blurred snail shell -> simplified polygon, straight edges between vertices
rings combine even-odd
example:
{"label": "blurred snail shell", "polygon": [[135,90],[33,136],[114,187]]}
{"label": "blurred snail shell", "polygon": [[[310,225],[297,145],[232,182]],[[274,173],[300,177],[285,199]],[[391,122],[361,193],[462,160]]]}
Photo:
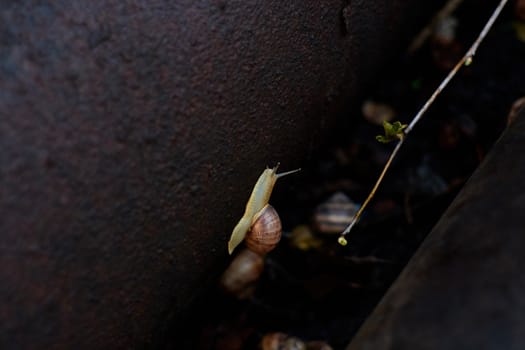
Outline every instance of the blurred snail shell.
{"label": "blurred snail shell", "polygon": [[275,209],[271,205],[267,204],[261,211],[257,213],[251,226],[245,238],[246,247],[257,254],[264,255],[273,249],[274,249],[280,240],[282,235],[282,227],[280,219]]}
{"label": "blurred snail shell", "polygon": [[334,350],[330,345],[323,341],[311,341],[305,342],[301,339],[279,332],[272,332],[274,333],[269,333],[263,336],[261,340],[260,347],[263,350]]}
{"label": "blurred snail shell", "polygon": [[249,297],[255,292],[255,285],[264,270],[264,261],[262,256],[247,249],[243,249],[232,261],[228,267],[224,272],[220,280],[220,285],[225,292],[234,295],[240,299],[244,299]]}
{"label": "blurred snail shell", "polygon": [[261,346],[262,350],[306,350],[306,345],[301,339],[287,335],[286,333],[275,332],[264,335],[261,341]]}
{"label": "blurred snail shell", "polygon": [[315,229],[321,233],[330,234],[339,234],[348,226],[359,209],[359,205],[355,204],[348,196],[341,192],[337,192],[329,198],[315,209],[314,218],[314,223]]}

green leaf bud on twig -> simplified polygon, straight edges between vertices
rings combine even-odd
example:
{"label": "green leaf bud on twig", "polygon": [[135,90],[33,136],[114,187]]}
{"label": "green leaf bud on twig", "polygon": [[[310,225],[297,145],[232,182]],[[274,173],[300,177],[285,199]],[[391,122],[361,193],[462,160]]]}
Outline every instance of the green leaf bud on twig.
{"label": "green leaf bud on twig", "polygon": [[403,124],[398,121],[391,123],[384,121],[383,124],[385,135],[377,135],[376,140],[382,143],[388,143],[393,141],[402,139],[404,136],[403,128],[404,130],[407,126],[407,124]]}

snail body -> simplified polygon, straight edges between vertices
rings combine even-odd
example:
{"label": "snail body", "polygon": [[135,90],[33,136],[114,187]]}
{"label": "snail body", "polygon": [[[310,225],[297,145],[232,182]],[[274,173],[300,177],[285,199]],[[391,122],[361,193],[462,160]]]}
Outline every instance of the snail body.
{"label": "snail body", "polygon": [[257,219],[261,216],[262,212],[268,203],[274,186],[278,178],[299,171],[300,169],[278,174],[276,172],[279,164],[273,168],[269,168],[265,169],[258,179],[253,189],[249,199],[246,205],[245,212],[235,227],[228,243],[228,250],[229,254],[232,254],[233,250],[243,241],[250,229]]}

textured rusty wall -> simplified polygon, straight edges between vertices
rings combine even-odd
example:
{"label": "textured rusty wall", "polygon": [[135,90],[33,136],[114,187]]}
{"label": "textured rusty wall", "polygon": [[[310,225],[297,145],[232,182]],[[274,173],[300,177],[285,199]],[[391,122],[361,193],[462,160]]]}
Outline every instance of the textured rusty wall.
{"label": "textured rusty wall", "polygon": [[168,328],[182,321],[192,300],[215,278],[226,257],[226,243],[231,229],[241,213],[251,187],[264,167],[280,161],[284,170],[295,167],[312,152],[340,109],[368,83],[415,27],[430,13],[429,3],[414,0],[340,1],[266,1],[56,0],[0,1],[0,325],[0,349],[57,348],[125,348],[161,345],[173,330]]}

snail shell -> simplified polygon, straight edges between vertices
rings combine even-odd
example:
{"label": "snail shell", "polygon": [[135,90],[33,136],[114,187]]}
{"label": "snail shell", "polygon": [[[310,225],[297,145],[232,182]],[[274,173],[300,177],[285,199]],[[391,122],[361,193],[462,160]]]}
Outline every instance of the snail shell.
{"label": "snail shell", "polygon": [[263,350],[334,350],[330,345],[323,341],[310,341],[306,342],[301,339],[289,335],[284,333],[278,332],[272,332],[274,333],[269,333],[263,336],[260,343],[260,348]]}
{"label": "snail shell", "polygon": [[262,337],[260,347],[264,350],[306,350],[306,345],[301,339],[287,335],[287,334],[279,332],[275,332],[273,333],[268,333]]}
{"label": "snail shell", "polygon": [[356,204],[342,192],[337,192],[316,208],[314,216],[314,225],[317,231],[326,234],[338,234],[344,230],[348,226],[359,209],[359,205]]}
{"label": "snail shell", "polygon": [[220,285],[224,291],[235,296],[240,299],[244,299],[249,297],[254,293],[256,284],[264,269],[264,262],[263,257],[247,249],[243,249],[233,260],[223,274],[220,280]]}
{"label": "snail shell", "polygon": [[282,235],[282,227],[280,219],[275,209],[271,205],[267,204],[254,216],[252,224],[245,238],[245,243],[248,249],[258,254],[263,255],[274,249],[280,240]]}

